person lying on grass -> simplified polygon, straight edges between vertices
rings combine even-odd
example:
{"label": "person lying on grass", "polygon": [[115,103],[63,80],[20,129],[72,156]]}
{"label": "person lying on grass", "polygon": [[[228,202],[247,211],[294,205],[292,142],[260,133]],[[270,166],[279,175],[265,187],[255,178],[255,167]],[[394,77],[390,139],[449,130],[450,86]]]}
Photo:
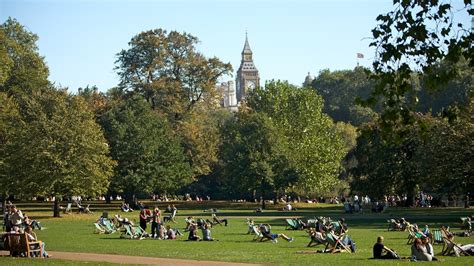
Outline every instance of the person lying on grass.
{"label": "person lying on grass", "polygon": [[401,259],[395,251],[387,247],[383,244],[384,238],[383,236],[379,236],[376,243],[374,244],[373,249],[373,258],[376,259]]}
{"label": "person lying on grass", "polygon": [[259,227],[260,232],[262,233],[263,237],[261,241],[267,240],[271,240],[274,243],[278,243],[277,238],[281,237],[289,242],[292,242],[294,239],[285,235],[286,234],[273,234],[271,231],[271,226],[268,224],[260,224]]}

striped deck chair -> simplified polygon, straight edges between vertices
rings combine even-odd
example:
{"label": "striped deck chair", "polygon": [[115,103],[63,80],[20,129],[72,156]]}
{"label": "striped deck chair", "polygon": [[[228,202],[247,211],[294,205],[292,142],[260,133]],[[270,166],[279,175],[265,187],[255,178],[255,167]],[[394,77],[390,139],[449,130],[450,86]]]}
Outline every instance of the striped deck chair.
{"label": "striped deck chair", "polygon": [[104,227],[97,223],[94,223],[95,227],[94,233],[97,234],[102,234],[106,232],[106,230]]}
{"label": "striped deck chair", "polygon": [[323,244],[323,245],[327,244],[327,240],[324,237],[322,233],[318,232],[313,228],[312,227],[309,231],[308,229],[308,234],[311,240],[310,241],[307,246],[308,247],[319,246],[317,245]]}
{"label": "striped deck chair", "polygon": [[342,235],[338,237],[331,232],[329,232],[326,234],[327,244],[325,249],[327,252],[328,248],[331,253],[346,251],[350,253],[352,253],[351,252],[350,248],[342,243],[341,241],[344,236]]}
{"label": "striped deck chair", "polygon": [[424,236],[422,232],[416,231],[412,225],[411,225],[407,227],[408,232],[409,232],[407,244],[413,244],[413,243],[416,238],[420,238]]}
{"label": "striped deck chair", "polygon": [[432,232],[431,243],[434,244],[440,244],[444,243],[441,230],[433,230]]}
{"label": "striped deck chair", "polygon": [[297,220],[298,219],[285,219],[285,220],[287,224],[285,228],[287,230],[297,230],[301,229],[300,225]]}

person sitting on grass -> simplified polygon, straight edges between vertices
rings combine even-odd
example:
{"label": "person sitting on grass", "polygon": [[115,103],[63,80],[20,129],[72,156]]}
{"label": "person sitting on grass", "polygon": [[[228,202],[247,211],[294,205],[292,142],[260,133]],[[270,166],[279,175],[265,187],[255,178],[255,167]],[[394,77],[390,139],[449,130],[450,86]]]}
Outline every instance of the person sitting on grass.
{"label": "person sitting on grass", "polygon": [[195,225],[191,225],[189,228],[189,232],[188,241],[201,241],[201,239],[197,234],[197,226]]}
{"label": "person sitting on grass", "polygon": [[176,238],[176,234],[174,230],[168,225],[166,228],[166,239],[171,240],[177,239]]}
{"label": "person sitting on grass", "polygon": [[262,241],[265,239],[267,240],[271,240],[274,243],[278,243],[277,238],[281,237],[289,242],[295,241],[294,240],[294,239],[285,235],[286,234],[273,234],[271,231],[271,226],[268,224],[260,224],[259,229],[263,236]]}
{"label": "person sitting on grass", "polygon": [[425,246],[428,254],[431,255],[432,259],[432,261],[437,261],[439,260],[435,257],[434,256],[434,250],[432,244],[431,245],[429,237],[423,236],[425,237],[421,237],[422,242]]}
{"label": "person sitting on grass", "polygon": [[[25,230],[25,234],[26,233],[29,240],[30,241],[38,241],[36,234],[34,233],[32,228],[31,226],[27,226]],[[43,252],[42,256],[48,258],[50,257],[48,253],[46,252],[45,247],[45,242],[42,241],[41,243]],[[34,256],[38,256],[40,254],[33,254]],[[37,245],[39,244],[34,244]]]}
{"label": "person sitting on grass", "polygon": [[293,207],[292,206],[289,202],[284,206],[283,211],[291,211]]}
{"label": "person sitting on grass", "polygon": [[383,236],[379,236],[376,243],[374,244],[373,249],[373,258],[376,259],[401,259],[395,251],[387,247],[383,244],[384,238]]}
{"label": "person sitting on grass", "polygon": [[420,238],[416,238],[411,248],[411,251],[412,259],[416,261],[432,261],[432,255],[428,253],[427,247],[425,246]]}
{"label": "person sitting on grass", "polygon": [[211,233],[210,227],[211,227],[209,223],[205,223],[201,228],[203,235],[203,240],[206,241],[217,241],[216,239],[212,238]]}

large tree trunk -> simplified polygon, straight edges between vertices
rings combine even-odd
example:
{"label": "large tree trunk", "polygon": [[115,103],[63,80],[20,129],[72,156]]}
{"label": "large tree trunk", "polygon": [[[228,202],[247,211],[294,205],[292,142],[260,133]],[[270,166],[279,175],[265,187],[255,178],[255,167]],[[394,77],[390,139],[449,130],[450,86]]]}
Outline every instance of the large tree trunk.
{"label": "large tree trunk", "polygon": [[55,198],[53,212],[53,217],[60,217],[59,199],[56,195]]}
{"label": "large tree trunk", "polygon": [[109,204],[111,203],[110,196],[111,198],[111,194],[109,193],[108,192],[105,196],[106,203]]}

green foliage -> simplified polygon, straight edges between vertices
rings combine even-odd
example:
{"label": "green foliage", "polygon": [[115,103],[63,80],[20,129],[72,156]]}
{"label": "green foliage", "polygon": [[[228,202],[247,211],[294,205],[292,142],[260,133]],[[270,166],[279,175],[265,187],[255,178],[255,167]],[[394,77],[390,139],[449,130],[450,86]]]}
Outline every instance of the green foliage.
{"label": "green foliage", "polygon": [[199,40],[190,34],[173,31],[169,32],[161,29],[156,29],[140,33],[132,38],[129,44],[130,48],[117,54],[116,68],[121,79],[120,85],[141,95],[151,104],[153,108],[161,111],[169,117],[170,121],[179,120],[197,104],[202,101],[214,102],[217,96],[215,86],[218,78],[233,71],[231,65],[223,63],[216,57],[207,59],[201,53],[197,52],[195,46]]}
{"label": "green foliage", "polygon": [[474,184],[472,180],[474,162],[473,157],[474,151],[473,147],[474,127],[472,117],[472,106],[469,106],[458,120],[450,123],[444,118],[434,118],[428,115],[418,117],[417,119],[425,124],[427,129],[420,129],[416,126],[412,126],[403,143],[385,142],[381,129],[375,125],[368,125],[363,129],[364,133],[357,139],[357,147],[347,156],[356,160],[357,164],[348,170],[353,177],[352,189],[378,197],[393,193],[413,195],[419,190],[441,193],[465,193],[470,191]]}
{"label": "green foliage", "polygon": [[250,114],[246,113],[239,113],[235,118],[227,121],[223,128],[223,141],[221,153],[221,158],[225,168],[223,172],[229,190],[230,196],[239,197],[261,196],[264,198],[271,196],[279,184],[277,179],[283,174],[279,171],[282,166],[281,164],[285,159],[282,153],[284,142],[283,137],[273,124],[270,118],[264,114],[254,113]]}
{"label": "green foliage", "polygon": [[0,91],[8,92],[10,94],[17,92],[30,93],[35,89],[41,88],[48,85],[47,79],[49,72],[43,58],[38,53],[38,48],[36,44],[38,36],[28,31],[19,23],[15,19],[9,18],[0,26]]}
{"label": "green foliage", "polygon": [[111,150],[112,157],[118,164],[115,170],[115,174],[111,184],[112,191],[125,193],[128,199],[140,193],[165,192],[173,192],[181,186],[190,182],[191,170],[185,159],[179,140],[174,135],[167,121],[152,111],[148,103],[142,97],[135,97],[127,100],[106,113],[101,119]]}
{"label": "green foliage", "polygon": [[12,194],[23,196],[52,195],[56,196],[69,195],[84,195],[95,196],[104,193],[107,188],[114,164],[108,155],[108,146],[99,127],[95,122],[93,116],[82,98],[68,95],[65,91],[53,89],[34,90],[29,99],[25,102],[20,120],[14,111],[7,119],[15,124],[7,127],[6,158],[5,156],[7,179],[10,183],[8,190]]}
{"label": "green foliage", "polygon": [[336,183],[341,160],[344,155],[344,143],[334,129],[332,120],[322,112],[323,104],[322,98],[312,88],[298,88],[285,82],[268,82],[264,89],[260,88],[253,90],[247,98],[249,108],[254,112],[267,115],[273,122],[278,131],[284,136],[285,144],[284,155],[289,164],[287,171],[292,180],[289,184],[307,193],[321,193],[331,190]]}
{"label": "green foliage", "polygon": [[359,126],[364,123],[372,121],[376,118],[376,113],[369,108],[360,106],[355,103],[357,99],[365,99],[370,96],[374,88],[374,82],[369,79],[370,70],[361,67],[357,67],[353,70],[348,70],[336,71],[322,70],[312,83],[312,87],[315,88],[324,100],[324,112],[336,121],[340,121]]}
{"label": "green foliage", "polygon": [[[412,111],[415,110],[405,96],[416,97],[416,92],[411,81],[412,75],[418,71],[424,82],[424,87],[429,90],[434,91],[445,87],[449,81],[457,76],[458,68],[456,62],[466,59],[471,69],[474,63],[473,58],[473,44],[474,33],[469,31],[462,23],[453,26],[454,16],[454,8],[449,1],[425,1],[407,0],[405,1],[394,1],[394,10],[386,14],[379,15],[376,20],[380,23],[372,31],[374,41],[369,45],[376,48],[376,56],[373,66],[375,74],[376,86],[372,96],[365,104],[373,104],[376,99],[380,99],[383,109],[380,125],[384,135],[393,136],[395,141],[402,142],[404,137],[408,134],[409,128],[404,126],[416,124],[418,121]],[[465,9],[459,12],[467,12],[471,17],[473,13],[471,1],[469,0],[464,2]],[[438,68],[439,61],[446,61],[451,67]]]}

